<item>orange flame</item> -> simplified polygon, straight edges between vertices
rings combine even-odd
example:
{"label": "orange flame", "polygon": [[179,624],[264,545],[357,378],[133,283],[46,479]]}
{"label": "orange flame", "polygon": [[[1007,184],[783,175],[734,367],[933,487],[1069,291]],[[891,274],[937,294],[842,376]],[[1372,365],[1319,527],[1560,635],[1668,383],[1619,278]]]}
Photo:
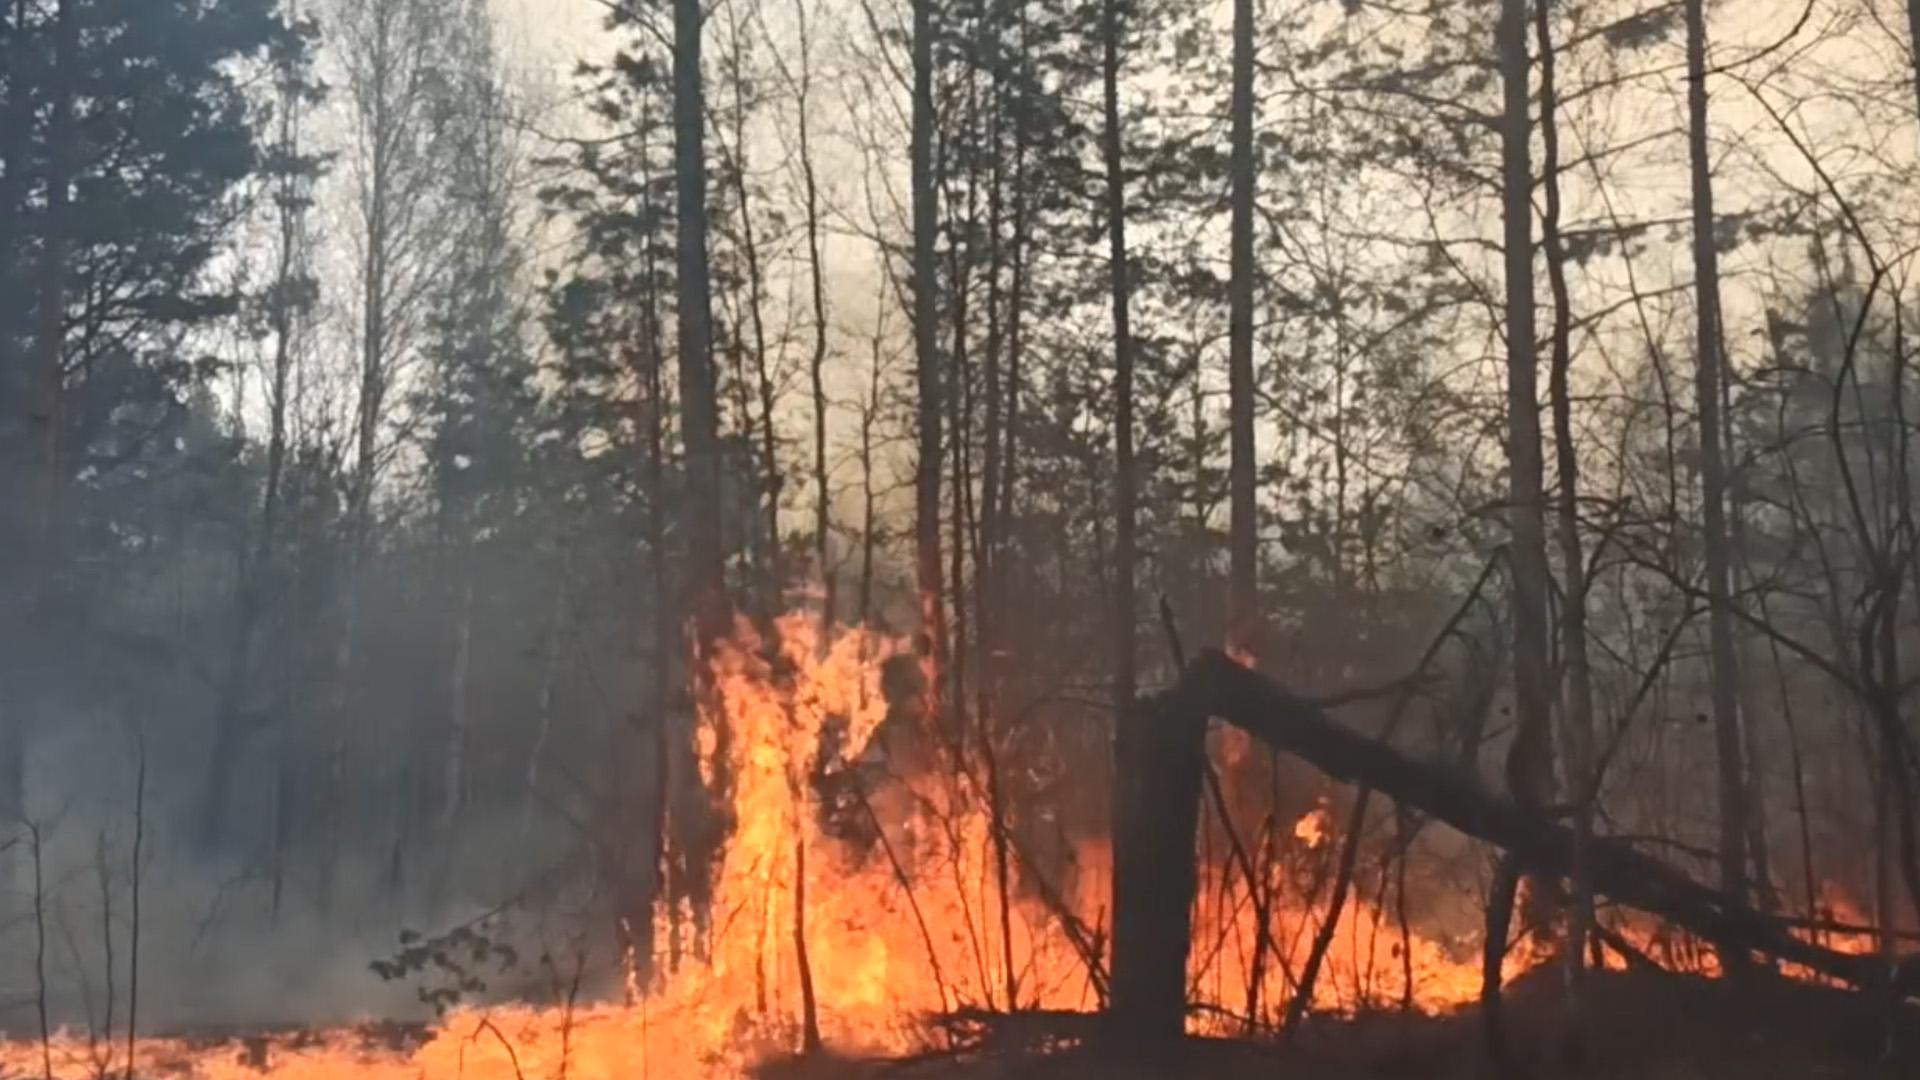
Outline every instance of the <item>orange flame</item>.
{"label": "orange flame", "polygon": [[1304,815],[1294,824],[1293,835],[1309,850],[1318,849],[1326,840],[1329,829],[1329,810],[1324,801],[1318,807]]}

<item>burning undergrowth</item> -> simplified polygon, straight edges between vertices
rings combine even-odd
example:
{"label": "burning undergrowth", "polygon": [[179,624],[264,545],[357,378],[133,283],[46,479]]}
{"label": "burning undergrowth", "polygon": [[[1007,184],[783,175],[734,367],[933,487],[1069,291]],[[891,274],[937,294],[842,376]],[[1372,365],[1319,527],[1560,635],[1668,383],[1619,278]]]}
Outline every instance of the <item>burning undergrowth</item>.
{"label": "burning undergrowth", "polygon": [[[1042,850],[1001,798],[1004,738],[991,722],[951,731],[922,724],[891,679],[909,654],[905,643],[858,628],[823,633],[816,619],[798,613],[774,620],[764,635],[744,620],[712,656],[712,692],[695,729],[706,777],[724,775],[732,832],[717,861],[701,947],[630,959],[625,995],[582,995],[578,973],[541,1004],[485,1004],[483,968],[512,963],[511,951],[475,929],[462,938],[411,939],[387,977],[438,973],[451,988],[424,991],[445,1015],[416,1038],[384,1039],[359,1028],[256,1038],[211,1046],[173,1039],[144,1039],[135,1049],[138,1073],[203,1076],[528,1078],[739,1077],[767,1059],[822,1046],[844,1059],[896,1057],[947,1049],[994,1026],[968,1017],[1086,1013],[1104,1004],[1111,855],[1104,835],[1073,836]],[[1462,917],[1454,933],[1408,883],[1409,850],[1423,839],[1415,822],[1387,815],[1372,845],[1388,853],[1357,867],[1356,828],[1324,797],[1301,815],[1226,825],[1239,792],[1223,789],[1203,831],[1190,972],[1191,1030],[1211,1035],[1273,1032],[1294,1012],[1353,1013],[1379,1008],[1433,1014],[1473,1000],[1480,988],[1479,943]],[[18,1041],[0,1050],[0,1068],[65,1077],[104,1076],[125,1053],[98,1040],[59,1034],[46,1045]],[[1654,928],[1619,921],[1614,967],[1646,949],[1684,967],[1686,942],[1661,939]],[[665,943],[688,933],[689,913],[661,909],[651,941]],[[1541,947],[1525,939],[1507,954],[1510,978],[1539,960]],[[1343,860],[1350,890],[1334,927],[1322,925]],[[1252,749],[1234,733],[1215,752],[1229,767]],[[1452,837],[1456,860],[1480,857]]]}

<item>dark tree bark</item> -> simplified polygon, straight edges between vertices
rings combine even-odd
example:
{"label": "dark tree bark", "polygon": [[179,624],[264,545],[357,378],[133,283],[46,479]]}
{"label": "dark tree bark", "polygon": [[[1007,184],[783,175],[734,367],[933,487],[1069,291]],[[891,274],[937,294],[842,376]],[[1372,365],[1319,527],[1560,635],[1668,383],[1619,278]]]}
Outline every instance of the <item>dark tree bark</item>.
{"label": "dark tree bark", "polygon": [[[779,461],[775,415],[778,405],[767,339],[764,313],[766,285],[759,234],[754,221],[749,175],[747,119],[752,105],[747,99],[748,78],[743,70],[745,42],[740,32],[738,5],[728,5],[730,38],[725,56],[727,82],[732,85],[732,143],[721,142],[719,153],[734,197],[738,223],[739,250],[745,261],[746,279],[745,315],[743,321],[751,331],[753,392],[759,412],[755,426],[743,369],[739,381],[740,409],[749,439],[757,434],[761,459],[765,547],[755,546],[759,580],[757,603],[768,607],[751,609],[778,611],[783,608],[784,572],[780,534],[780,503],[785,487]],[[747,343],[736,325],[731,335],[736,347],[730,352],[737,358]]]}
{"label": "dark tree bark", "polygon": [[1906,5],[1910,37],[1909,48],[1913,72],[1913,84],[1916,96],[1916,103],[1920,105],[1920,0],[1908,0]]}
{"label": "dark tree bark", "polygon": [[1548,579],[1544,540],[1543,469],[1539,415],[1533,262],[1530,79],[1527,0],[1503,0],[1499,28],[1499,51],[1505,102],[1503,129],[1503,220],[1506,306],[1509,497],[1507,510],[1512,541],[1511,559],[1514,620],[1514,667],[1517,729],[1507,766],[1507,780],[1517,800],[1542,807],[1552,799],[1551,687],[1547,651],[1546,598]]}
{"label": "dark tree bark", "polygon": [[[1539,420],[1535,294],[1533,271],[1531,116],[1528,0],[1501,0],[1496,46],[1503,88],[1502,149],[1503,236],[1506,322],[1508,505],[1512,610],[1515,733],[1506,759],[1506,782],[1518,804],[1539,809],[1552,802],[1554,785],[1547,610],[1549,574],[1545,555],[1543,469]],[[1512,900],[1497,895],[1491,902],[1481,1000],[1490,1038],[1496,1038],[1503,935],[1490,918]],[[1517,883],[1509,875],[1495,884],[1510,891]],[[1545,912],[1531,911],[1528,921],[1545,923]],[[1536,905],[1549,890],[1530,891]]]}
{"label": "dark tree bark", "polygon": [[1542,239],[1553,303],[1549,390],[1557,468],[1556,533],[1564,580],[1560,630],[1568,785],[1575,803],[1576,861],[1572,877],[1571,910],[1563,956],[1578,1006],[1579,977],[1584,971],[1587,933],[1594,920],[1584,866],[1584,844],[1590,833],[1599,778],[1593,775],[1593,696],[1587,638],[1587,579],[1578,519],[1579,471],[1573,432],[1570,384],[1572,310],[1566,271],[1567,257],[1561,229],[1562,215],[1555,53],[1551,24],[1552,0],[1536,0],[1535,23],[1541,70],[1542,185],[1545,204],[1542,219]]}
{"label": "dark tree bark", "polygon": [[1187,961],[1192,903],[1196,882],[1194,850],[1204,761],[1205,713],[1175,694],[1128,702],[1117,718],[1114,744],[1113,863],[1113,956],[1109,1003],[1110,1040],[1123,1047],[1164,1047],[1179,1039],[1184,1030]]}
{"label": "dark tree bark", "polygon": [[[1688,143],[1692,194],[1693,258],[1696,281],[1696,398],[1702,498],[1702,521],[1709,613],[1711,695],[1718,768],[1720,881],[1728,904],[1743,905],[1747,902],[1746,799],[1730,589],[1730,558],[1726,517],[1726,475],[1720,431],[1722,342],[1718,259],[1714,233],[1713,187],[1707,135],[1708,116],[1704,0],[1687,0],[1685,7],[1688,98]],[[1735,976],[1746,967],[1746,957],[1729,943],[1721,962]]]}
{"label": "dark tree bark", "polygon": [[931,725],[939,722],[947,649],[943,593],[944,570],[941,557],[941,498],[943,383],[938,341],[937,188],[933,157],[935,114],[933,92],[933,0],[912,0],[912,93],[910,141],[913,249],[912,272],[918,432],[915,483],[915,526],[916,580],[921,619],[919,647],[925,691],[924,720]]}
{"label": "dark tree bark", "polygon": [[1106,174],[1106,207],[1115,362],[1114,395],[1115,399],[1116,513],[1114,568],[1112,646],[1113,695],[1118,707],[1124,708],[1133,698],[1136,680],[1135,627],[1136,511],[1137,489],[1134,454],[1133,403],[1134,366],[1125,221],[1126,208],[1125,169],[1119,100],[1121,15],[1118,0],[1102,0],[1103,157]]}
{"label": "dark tree bark", "polygon": [[805,0],[796,0],[795,9],[799,40],[801,68],[797,85],[797,130],[799,161],[804,188],[805,220],[813,315],[813,341],[809,367],[813,409],[813,434],[815,497],[815,558],[823,589],[821,620],[823,629],[831,629],[837,614],[837,575],[830,559],[831,497],[827,437],[829,403],[825,386],[825,372],[828,355],[828,311],[822,249],[822,230],[816,168],[812,152],[810,125],[811,56]]}
{"label": "dark tree bark", "polygon": [[[65,486],[62,441],[66,406],[65,370],[72,219],[70,189],[79,155],[72,72],[78,61],[78,23],[74,0],[59,0],[51,18],[51,51],[48,57],[47,159],[41,218],[44,223],[35,286],[37,304],[30,361],[31,385],[26,411],[31,460],[30,494],[18,511],[28,518],[20,629],[26,633],[45,624],[62,565],[62,505]],[[26,816],[26,728],[41,706],[31,689],[12,715],[0,723],[0,820],[13,826]],[[21,656],[50,660],[43,642],[30,637],[21,643]],[[0,861],[0,888],[12,885],[13,867]],[[23,8],[15,14],[24,21]]]}
{"label": "dark tree bark", "polygon": [[70,189],[78,151],[71,70],[77,62],[78,29],[73,0],[59,0],[53,17],[48,142],[48,169],[44,184],[43,230],[34,336],[33,386],[28,419],[39,472],[39,488],[33,506],[37,554],[42,574],[51,571],[56,544],[62,484],[62,434],[65,410],[65,360],[70,241]]}
{"label": "dark tree bark", "polygon": [[1247,620],[1257,609],[1257,540],[1253,387],[1254,251],[1253,239],[1256,178],[1253,151],[1254,36],[1252,0],[1234,0],[1233,19],[1231,173],[1232,177],[1230,279],[1229,423],[1230,427],[1230,616],[1234,631],[1245,633]]}
{"label": "dark tree bark", "polygon": [[687,588],[695,631],[695,658],[706,657],[714,640],[727,633],[730,608],[725,589],[720,506],[721,484],[718,444],[718,417],[713,364],[707,209],[707,168],[704,150],[704,83],[701,68],[703,14],[698,0],[674,0],[673,115],[677,236],[677,322],[681,417],[688,478]]}
{"label": "dark tree bark", "polygon": [[[672,105],[676,215],[676,314],[681,432],[686,472],[685,546],[682,552],[683,608],[690,632],[686,676],[694,708],[672,708],[666,762],[669,820],[677,823],[669,840],[667,892],[671,903],[688,900],[697,924],[705,924],[710,860],[717,851],[722,827],[714,793],[704,791],[694,755],[692,722],[697,709],[709,704],[715,691],[710,663],[719,640],[731,631],[732,607],[725,584],[721,469],[709,275],[704,79],[701,66],[703,13],[699,0],[673,0]],[[724,759],[726,732],[722,728],[716,757]]]}

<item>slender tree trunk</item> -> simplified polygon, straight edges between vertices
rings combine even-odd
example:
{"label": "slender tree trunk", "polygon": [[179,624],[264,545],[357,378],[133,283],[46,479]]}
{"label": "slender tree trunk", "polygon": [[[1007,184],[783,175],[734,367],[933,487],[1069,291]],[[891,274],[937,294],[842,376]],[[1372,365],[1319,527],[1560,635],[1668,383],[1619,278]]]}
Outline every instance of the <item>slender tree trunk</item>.
{"label": "slender tree trunk", "polygon": [[1599,778],[1593,775],[1593,695],[1587,639],[1587,584],[1578,516],[1579,470],[1572,426],[1570,367],[1571,304],[1566,273],[1567,258],[1561,231],[1562,212],[1554,46],[1551,27],[1552,0],[1536,0],[1535,17],[1541,69],[1542,172],[1545,203],[1541,232],[1553,302],[1549,391],[1556,453],[1558,487],[1556,531],[1565,585],[1560,628],[1565,681],[1562,694],[1565,722],[1568,785],[1575,804],[1575,849],[1570,917],[1562,956],[1573,995],[1573,1015],[1577,1024],[1581,1014],[1579,992],[1586,959],[1586,940],[1593,920],[1592,897],[1586,863]]}
{"label": "slender tree trunk", "polygon": [[[801,56],[801,69],[796,105],[798,146],[805,198],[805,214],[814,332],[809,369],[812,395],[815,490],[815,558],[823,589],[821,618],[823,629],[831,630],[836,617],[837,576],[831,561],[830,541],[831,519],[831,497],[827,439],[829,403],[825,387],[825,371],[828,354],[828,318],[817,177],[810,138],[811,57],[805,0],[796,0],[795,9]],[[824,647],[827,635],[821,634]]]}
{"label": "slender tree trunk", "polygon": [[918,436],[915,489],[916,514],[915,525],[916,575],[921,619],[920,640],[925,697],[924,718],[928,724],[938,724],[947,654],[940,525],[942,456],[943,380],[938,343],[937,180],[934,174],[933,0],[912,0],[911,188],[912,192],[914,340],[915,346]]}
{"label": "slender tree trunk", "polygon": [[[1019,475],[1024,343],[1024,319],[1029,290],[1027,264],[1030,221],[1027,162],[1030,110],[1017,92],[1009,105],[1013,114],[1010,231],[1007,255],[1009,274],[1005,324],[1005,366],[1002,390],[1000,456],[995,517],[991,606],[999,613],[1008,611],[1011,592],[1010,575],[1015,568],[1010,552]],[[1028,11],[1025,0],[1016,0],[1014,11],[1018,47],[1024,54],[1027,44]],[[1012,651],[1014,624],[1002,618],[996,628],[995,647]],[[996,687],[997,697],[1005,692],[1005,687]]]}
{"label": "slender tree trunk", "polygon": [[1135,693],[1135,638],[1136,488],[1133,420],[1134,364],[1130,317],[1130,293],[1125,218],[1126,210],[1125,173],[1119,97],[1121,15],[1118,0],[1102,0],[1103,55],[1102,70],[1104,124],[1101,142],[1106,175],[1106,205],[1115,361],[1114,397],[1115,411],[1116,492],[1115,567],[1113,598],[1113,694],[1120,708],[1126,708]]}
{"label": "slender tree trunk", "polygon": [[[30,522],[23,626],[42,625],[54,598],[62,565],[64,472],[62,439],[66,414],[65,373],[72,218],[70,189],[79,157],[79,134],[74,118],[73,68],[78,64],[78,25],[74,0],[58,0],[53,15],[48,87],[47,154],[42,230],[31,363],[32,388],[26,412],[35,474],[28,512]],[[6,719],[0,753],[0,819],[10,826],[26,820],[26,726],[37,707]],[[14,885],[13,854],[0,855],[0,890]],[[27,654],[47,658],[44,644],[28,642]]]}
{"label": "slender tree trunk", "polygon": [[567,617],[567,603],[572,564],[571,545],[566,535],[561,535],[558,564],[554,572],[553,597],[541,652],[541,671],[536,699],[534,739],[528,754],[523,797],[523,833],[531,832],[536,817],[542,773],[551,737],[562,644],[562,636]]}
{"label": "slender tree trunk", "polygon": [[[1782,901],[1775,883],[1767,809],[1768,793],[1757,727],[1762,712],[1760,680],[1752,676],[1741,681],[1738,700],[1746,790],[1748,852],[1751,860],[1754,898],[1764,911],[1778,911]],[[1739,492],[1741,485],[1730,477],[1728,491],[1730,557],[1737,566],[1730,569],[1730,579],[1736,582],[1742,578],[1753,585],[1753,569],[1746,537],[1744,501]],[[1749,627],[1735,627],[1737,671],[1758,673],[1763,667],[1756,654],[1761,635]],[[1721,388],[1724,459],[1732,469],[1737,458],[1729,385],[1732,371],[1724,369]],[[1780,699],[1784,709],[1792,709],[1784,694]]]}
{"label": "slender tree trunk", "polygon": [[470,733],[469,689],[471,677],[474,610],[473,553],[469,546],[461,555],[460,586],[453,655],[449,675],[449,724],[444,765],[440,826],[449,830],[455,825],[463,802],[466,783],[466,759]]}
{"label": "slender tree trunk", "polygon": [[729,606],[725,590],[720,503],[721,483],[718,441],[718,417],[713,366],[707,218],[707,168],[704,149],[704,83],[701,69],[703,14],[698,0],[673,0],[673,121],[677,231],[677,321],[681,421],[688,479],[687,549],[689,609],[694,622],[696,659],[705,657],[713,641],[728,632]]}
{"label": "slender tree trunk", "polygon": [[[0,259],[12,269],[20,262],[19,245],[22,239],[23,201],[27,193],[27,178],[22,164],[34,129],[30,119],[34,105],[25,74],[34,53],[28,25],[28,0],[10,0],[7,21],[7,60],[15,75],[10,78],[2,115],[5,122],[0,128]],[[1,356],[11,361],[13,327],[0,337]]]}
{"label": "slender tree trunk", "polygon": [[[1707,133],[1706,42],[1704,0],[1685,0],[1689,132],[1688,139],[1692,194],[1693,254],[1697,293],[1696,376],[1703,530],[1709,612],[1711,690],[1719,784],[1719,852],[1721,888],[1730,904],[1745,906],[1748,894],[1746,847],[1746,794],[1738,702],[1738,678],[1731,611],[1729,542],[1725,517],[1726,475],[1723,459],[1720,380],[1722,343],[1718,261],[1714,230],[1713,190]],[[1748,965],[1746,952],[1727,948],[1721,958],[1723,967],[1737,977]]]}
{"label": "slender tree trunk", "polygon": [[796,827],[795,846],[794,928],[793,937],[801,993],[803,1047],[804,1053],[818,1054],[822,1047],[815,988],[807,942],[806,897],[806,854],[804,834]]}
{"label": "slender tree trunk", "polygon": [[1916,96],[1916,103],[1920,105],[1920,0],[1907,0],[1906,6],[1910,36],[1910,54],[1913,71],[1913,84]]}
{"label": "slender tree trunk", "polygon": [[988,139],[990,165],[987,228],[987,324],[984,365],[984,442],[981,492],[980,537],[975,550],[974,608],[980,663],[975,724],[987,785],[995,879],[1002,985],[1006,1009],[1019,1010],[1019,980],[1012,931],[1013,886],[1009,847],[1009,827],[997,742],[1000,727],[999,704],[1003,699],[1004,653],[1001,642],[1001,506],[1003,418],[1003,224],[1004,204],[1002,123],[1010,101],[998,64],[992,74]]}
{"label": "slender tree trunk", "polygon": [[857,604],[857,613],[861,625],[869,625],[874,617],[874,590],[876,553],[879,541],[878,492],[876,485],[876,444],[875,433],[880,407],[884,344],[882,334],[877,331],[871,342],[867,390],[861,405],[859,436],[859,455],[862,489],[861,549]]}
{"label": "slender tree trunk", "polygon": [[[1501,0],[1497,45],[1503,88],[1502,156],[1503,220],[1506,320],[1509,492],[1507,512],[1509,519],[1516,731],[1506,761],[1506,780],[1516,802],[1540,809],[1553,801],[1551,686],[1547,650],[1547,566],[1545,554],[1543,474],[1537,378],[1536,321],[1533,264],[1530,63],[1528,49],[1528,0]],[[1498,1001],[1505,926],[1494,926],[1496,916],[1511,910],[1513,875],[1496,875],[1496,894],[1490,903],[1482,998],[1491,1037],[1497,1037]],[[1530,921],[1544,924],[1544,914]],[[1538,889],[1528,895],[1544,899]],[[1495,949],[1496,931],[1502,947]]]}
{"label": "slender tree trunk", "polygon": [[[952,745],[959,748],[964,742],[970,654],[968,591],[966,587],[966,558],[971,532],[965,506],[972,489],[969,474],[972,431],[972,362],[970,352],[971,280],[977,219],[977,173],[968,169],[964,217],[950,221],[949,286],[952,341],[945,398],[948,411],[945,434],[950,468],[948,498],[950,544],[946,593],[949,599],[948,691],[944,701]],[[968,69],[965,129],[971,132],[978,124],[974,70]],[[939,173],[946,177],[944,142]]]}
{"label": "slender tree trunk", "polygon": [[74,121],[74,94],[71,71],[77,61],[78,29],[73,0],[58,0],[54,16],[48,128],[48,169],[45,181],[42,242],[29,426],[41,473],[34,509],[37,546],[43,575],[51,571],[58,542],[62,463],[62,433],[65,417],[65,361],[70,239],[70,188],[76,165],[78,133]]}
{"label": "slender tree trunk", "polygon": [[[641,473],[647,498],[642,537],[649,586],[651,680],[650,721],[644,729],[631,724],[616,725],[611,750],[618,774],[612,780],[621,812],[606,827],[616,869],[614,911],[616,940],[633,970],[652,976],[656,957],[654,910],[663,910],[671,927],[677,925],[676,897],[667,894],[668,863],[674,840],[669,834],[675,780],[695,769],[688,727],[682,722],[675,659],[682,630],[676,612],[677,593],[668,555],[666,465],[669,407],[664,369],[666,349],[655,282],[661,279],[651,247],[646,256],[636,377],[644,395],[638,419],[642,437]],[[642,146],[642,160],[650,159],[651,147]],[[642,185],[651,187],[651,178],[643,169]]]}
{"label": "slender tree trunk", "polygon": [[[701,63],[704,14],[700,0],[673,0],[673,116],[676,210],[677,318],[680,407],[687,480],[686,538],[683,577],[690,631],[688,674],[696,707],[707,704],[714,691],[709,663],[719,640],[729,633],[733,610],[725,586],[721,501],[723,492],[712,340],[708,240],[704,86]],[[682,723],[673,734],[673,757],[679,766],[669,770],[674,820],[679,821],[676,895],[690,900],[697,924],[706,920],[708,862],[717,851],[717,810],[702,786],[693,758],[692,711],[675,710]],[[724,760],[725,731],[720,729],[715,761]]]}
{"label": "slender tree trunk", "polygon": [[1256,176],[1253,152],[1254,76],[1253,0],[1234,0],[1232,76],[1230,330],[1229,377],[1230,473],[1230,620],[1234,634],[1249,633],[1248,620],[1258,611],[1257,515],[1253,393],[1254,248],[1253,241]]}
{"label": "slender tree trunk", "polygon": [[1527,0],[1503,0],[1499,31],[1505,106],[1503,133],[1504,232],[1507,324],[1508,428],[1510,483],[1508,514],[1512,539],[1514,666],[1517,729],[1507,766],[1508,784],[1517,799],[1530,806],[1546,806],[1552,799],[1551,686],[1548,669],[1546,612],[1547,570],[1544,539],[1543,472],[1537,379],[1536,324],[1533,267],[1530,140],[1531,132]]}
{"label": "slender tree trunk", "polygon": [[[727,59],[733,91],[733,143],[721,152],[731,158],[729,170],[739,216],[741,252],[745,260],[747,293],[746,321],[752,330],[754,388],[758,397],[760,451],[764,476],[766,545],[760,561],[765,602],[775,611],[783,607],[784,572],[780,534],[780,503],[783,493],[783,478],[778,460],[775,415],[777,404],[764,319],[765,279],[758,236],[753,217],[748,179],[748,137],[745,125],[749,107],[746,97],[747,77],[743,71],[743,40],[738,27],[738,5],[728,5],[733,19]],[[745,379],[741,380],[742,417],[752,416],[746,405]],[[809,205],[810,238],[814,209]]]}

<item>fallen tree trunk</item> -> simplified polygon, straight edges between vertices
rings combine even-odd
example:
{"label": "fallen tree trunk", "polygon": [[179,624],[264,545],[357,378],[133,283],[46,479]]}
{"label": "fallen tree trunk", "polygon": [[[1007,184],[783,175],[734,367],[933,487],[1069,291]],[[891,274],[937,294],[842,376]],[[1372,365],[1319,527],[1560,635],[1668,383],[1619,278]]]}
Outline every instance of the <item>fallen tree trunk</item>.
{"label": "fallen tree trunk", "polygon": [[[1303,759],[1337,780],[1369,786],[1401,804],[1511,853],[1524,872],[1564,876],[1572,871],[1575,840],[1573,830],[1538,812],[1486,791],[1474,776],[1440,764],[1415,760],[1382,743],[1331,722],[1320,705],[1294,694],[1211,649],[1190,664],[1159,714],[1166,717],[1211,716],[1235,724],[1269,745]],[[1897,974],[1876,957],[1843,953],[1798,938],[1780,921],[1752,909],[1727,903],[1722,894],[1655,858],[1612,840],[1594,837],[1585,853],[1593,890],[1620,903],[1660,917],[1706,939],[1772,956],[1858,987],[1895,990],[1906,996],[1920,989],[1920,966],[1910,961]],[[1116,949],[1115,983],[1123,978]]]}

